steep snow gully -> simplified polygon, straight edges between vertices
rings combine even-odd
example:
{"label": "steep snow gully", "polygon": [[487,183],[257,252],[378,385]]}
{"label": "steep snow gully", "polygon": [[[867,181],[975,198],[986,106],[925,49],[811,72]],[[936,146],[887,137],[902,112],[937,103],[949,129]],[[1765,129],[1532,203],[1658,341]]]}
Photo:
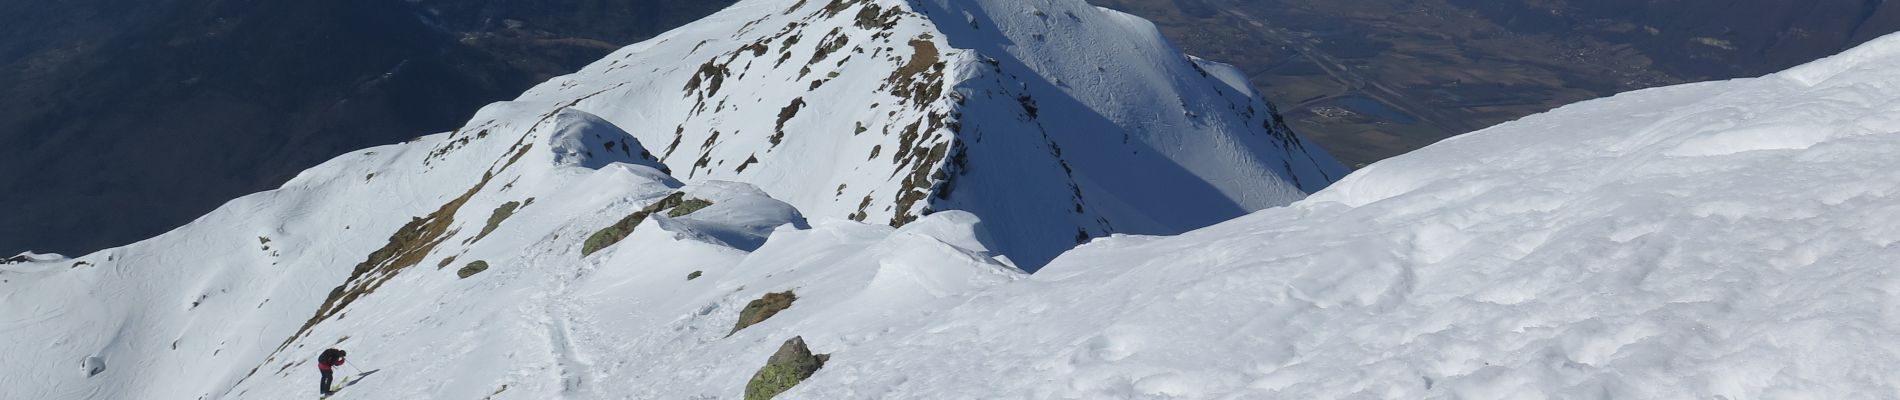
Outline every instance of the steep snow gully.
{"label": "steep snow gully", "polygon": [[29,253],[0,261],[0,399],[276,399],[315,395],[314,356],[327,347],[345,347],[364,371],[339,399],[778,399],[1381,398],[1898,398],[1900,382],[1881,374],[1900,366],[1900,278],[1890,272],[1900,259],[1900,157],[1900,36],[1879,39],[1850,52],[1772,76],[1638,91],[1578,104],[1457,138],[1365,168],[1296,203],[1338,175],[1336,163],[1300,143],[1231,69],[1179,55],[1140,20],[1071,0],[745,1],[706,20],[623,50],[583,71],[482,110],[463,129],[343,155],[274,190],[237,199],[182,228],[136,244],[78,257]]}

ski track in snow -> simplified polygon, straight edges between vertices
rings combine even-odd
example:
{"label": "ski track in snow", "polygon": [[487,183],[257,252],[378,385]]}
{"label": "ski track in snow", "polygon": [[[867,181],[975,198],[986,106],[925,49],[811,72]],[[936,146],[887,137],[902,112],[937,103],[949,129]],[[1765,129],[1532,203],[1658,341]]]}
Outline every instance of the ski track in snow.
{"label": "ski track in snow", "polygon": [[[532,307],[523,311],[524,315],[537,316],[540,331],[547,343],[550,357],[554,360],[552,378],[557,376],[562,398],[586,393],[593,382],[589,372],[592,366],[577,353],[572,327],[577,316],[571,310],[573,299],[568,294],[568,279],[556,279],[557,285],[527,302]],[[581,275],[577,270],[573,275]],[[564,276],[571,274],[558,274]]]}

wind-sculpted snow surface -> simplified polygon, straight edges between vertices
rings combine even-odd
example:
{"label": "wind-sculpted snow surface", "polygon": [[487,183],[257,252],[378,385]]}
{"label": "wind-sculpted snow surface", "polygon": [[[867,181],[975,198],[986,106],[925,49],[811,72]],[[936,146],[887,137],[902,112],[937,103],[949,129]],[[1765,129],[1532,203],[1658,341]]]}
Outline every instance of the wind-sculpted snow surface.
{"label": "wind-sculpted snow surface", "polygon": [[1468,399],[1613,398],[1647,399],[1900,398],[1900,384],[1890,374],[1900,363],[1900,249],[1900,107],[1900,37],[1887,37],[1852,52],[1780,75],[1641,91],[1576,105],[1451,140],[1362,170],[1303,202],[1174,237],[1117,237],[1096,241],[1064,255],[1028,280],[997,288],[932,319],[912,322],[902,334],[835,355],[827,368],[786,398],[1457,398]]}

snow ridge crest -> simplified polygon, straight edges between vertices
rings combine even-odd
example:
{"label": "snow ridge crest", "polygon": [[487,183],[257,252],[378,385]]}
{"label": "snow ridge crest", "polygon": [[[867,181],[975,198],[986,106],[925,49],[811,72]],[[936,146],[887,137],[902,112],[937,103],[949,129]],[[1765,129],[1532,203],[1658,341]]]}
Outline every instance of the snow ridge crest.
{"label": "snow ridge crest", "polygon": [[571,76],[559,78],[523,95],[523,100],[572,105],[629,130],[682,180],[716,179],[752,183],[812,215],[899,226],[940,210],[967,210],[997,224],[999,247],[1032,268],[1079,242],[1113,233],[1176,233],[1298,199],[1342,176],[1345,168],[1286,128],[1272,108],[1249,90],[1237,89],[1224,66],[1193,60],[1168,43],[1145,21],[1074,0],[984,1],[813,0],[796,2],[750,1],[652,41],[631,46]]}

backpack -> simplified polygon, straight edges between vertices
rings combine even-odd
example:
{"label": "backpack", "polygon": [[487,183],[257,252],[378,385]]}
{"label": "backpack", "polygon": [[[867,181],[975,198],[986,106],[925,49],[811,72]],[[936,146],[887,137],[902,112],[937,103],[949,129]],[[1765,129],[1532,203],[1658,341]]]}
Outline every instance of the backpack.
{"label": "backpack", "polygon": [[333,365],[337,364],[337,361],[345,357],[346,353],[343,350],[333,349],[327,349],[321,353],[318,359],[319,363],[325,365]]}

